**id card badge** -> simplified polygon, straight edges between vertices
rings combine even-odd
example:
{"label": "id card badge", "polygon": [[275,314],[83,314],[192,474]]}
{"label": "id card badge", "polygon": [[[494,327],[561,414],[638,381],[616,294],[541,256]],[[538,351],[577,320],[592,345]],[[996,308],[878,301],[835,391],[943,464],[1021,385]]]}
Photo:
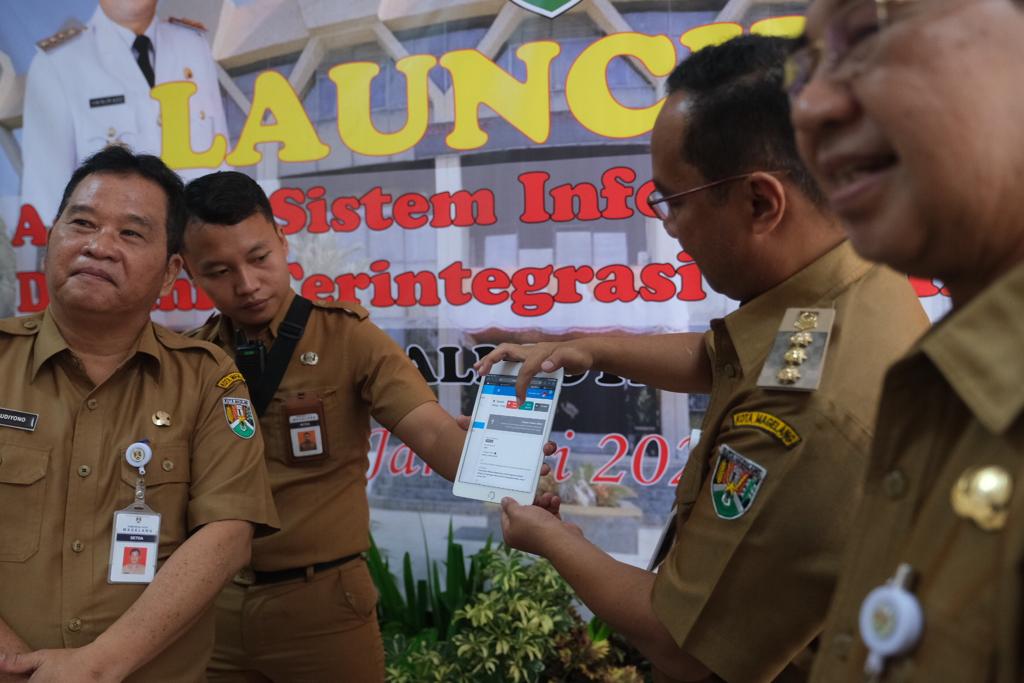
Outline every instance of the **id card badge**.
{"label": "id card badge", "polygon": [[155,575],[159,545],[161,515],[142,503],[132,505],[114,513],[110,563],[108,582],[112,584],[126,583],[145,584],[151,583]]}
{"label": "id card badge", "polygon": [[288,438],[288,454],[290,464],[299,464],[322,461],[328,457],[329,453],[325,430],[325,421],[322,400],[318,397],[299,394],[297,396],[286,401],[284,405],[284,413]]}
{"label": "id card badge", "polygon": [[153,451],[147,439],[130,444],[125,452],[125,460],[138,471],[133,504],[114,513],[108,579],[109,583],[149,584],[155,576],[159,546],[161,515],[147,506],[145,499],[145,467],[153,458]]}

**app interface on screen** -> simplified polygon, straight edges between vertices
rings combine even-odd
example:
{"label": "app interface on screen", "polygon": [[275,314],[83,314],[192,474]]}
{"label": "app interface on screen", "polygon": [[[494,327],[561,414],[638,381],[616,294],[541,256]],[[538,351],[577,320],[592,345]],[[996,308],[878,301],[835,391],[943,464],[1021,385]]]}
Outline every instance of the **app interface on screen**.
{"label": "app interface on screen", "polygon": [[469,443],[460,481],[471,484],[527,492],[531,491],[540,461],[539,453],[543,445],[542,439],[545,425],[551,411],[557,382],[555,378],[534,378],[528,388],[526,402],[519,403],[515,394],[515,376],[490,374],[484,377],[479,403],[469,436]]}

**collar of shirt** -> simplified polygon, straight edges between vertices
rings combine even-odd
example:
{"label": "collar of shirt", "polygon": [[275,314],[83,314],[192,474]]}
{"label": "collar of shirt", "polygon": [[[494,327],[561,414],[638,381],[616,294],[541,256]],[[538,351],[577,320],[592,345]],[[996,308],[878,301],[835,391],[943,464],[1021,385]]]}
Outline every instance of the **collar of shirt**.
{"label": "collar of shirt", "polygon": [[763,363],[773,343],[784,311],[788,308],[797,306],[816,307],[830,307],[834,298],[869,270],[873,265],[857,256],[848,241],[844,241],[781,283],[744,304],[724,318],[724,323],[734,346],[744,375],[757,371]]}
{"label": "collar of shirt", "polygon": [[[102,7],[98,6],[90,22],[101,35],[99,40],[104,40],[102,34],[113,35],[122,41],[134,58],[139,58],[133,47],[136,35],[133,31],[115,22],[107,16]],[[157,47],[157,34],[156,27],[158,19],[155,15],[144,33],[150,39],[152,46],[152,54],[154,69]]]}
{"label": "collar of shirt", "polygon": [[951,313],[925,336],[911,355],[923,354],[928,357],[980,422],[993,433],[1003,433],[1024,410],[1024,352],[1024,317],[1020,314],[1024,305],[1024,264],[1021,264],[979,294],[962,309]]}
{"label": "collar of shirt", "polygon": [[[57,325],[48,307],[42,315],[33,348],[32,377],[34,381],[44,363],[63,351],[70,350]],[[159,369],[161,346],[156,337],[153,323],[148,321],[136,341],[133,349],[128,355],[125,362],[139,354],[145,354],[153,359]]]}
{"label": "collar of shirt", "polygon": [[[293,290],[289,289],[283,304],[268,325],[267,328],[271,343],[275,340],[279,329],[280,325],[286,316],[296,294]],[[221,315],[218,326],[217,335],[222,344],[229,348],[234,348],[235,344],[235,331],[233,323],[227,316]]]}

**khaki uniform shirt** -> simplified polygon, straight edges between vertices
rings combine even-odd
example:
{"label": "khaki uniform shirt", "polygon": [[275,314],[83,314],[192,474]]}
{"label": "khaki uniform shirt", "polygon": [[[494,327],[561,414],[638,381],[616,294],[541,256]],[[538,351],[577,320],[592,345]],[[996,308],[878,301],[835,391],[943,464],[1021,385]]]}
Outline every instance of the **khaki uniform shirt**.
{"label": "khaki uniform shirt", "polygon": [[[367,312],[355,303],[315,302],[302,338],[296,346],[285,374],[261,421],[271,486],[282,523],[282,531],[254,542],[253,568],[259,572],[309,566],[363,552],[369,548],[369,509],[365,490],[371,416],[390,430],[415,408],[436,398],[410,359],[386,333],[369,321]],[[318,462],[290,464],[291,443],[284,407],[287,401],[301,394],[322,399],[328,457]],[[229,320],[216,315],[192,335],[214,342],[234,354],[234,330]],[[294,292],[268,329],[274,339]],[[319,356],[316,365],[305,365],[300,358],[309,351]]]}
{"label": "khaki uniform shirt", "polygon": [[[884,369],[922,333],[928,322],[907,278],[859,259],[845,241],[797,274],[713,324],[706,341],[713,366],[713,389],[700,440],[691,454],[677,492],[676,543],[660,567],[653,592],[654,611],[682,649],[730,683],[772,680],[820,633],[833,589],[861,486]],[[787,307],[835,308],[835,322],[819,389],[809,392],[757,388],[757,380]],[[724,444],[767,470],[755,497],[743,514],[728,520],[716,514],[711,489],[715,463]]]}
{"label": "khaki uniform shirt", "polygon": [[[217,382],[235,370],[230,360],[215,347],[182,337],[151,323],[144,328],[133,354],[105,383],[95,387],[74,360],[50,313],[0,320],[0,377],[3,409],[38,414],[34,432],[10,427],[9,417],[0,428],[0,617],[32,648],[76,648],[94,641],[138,599],[146,585],[107,584],[113,515],[133,502],[137,470],[125,461],[127,446],[147,438],[154,452],[145,477],[147,504],[162,515],[158,558],[161,564],[199,527],[218,520],[241,519],[260,525],[277,526],[259,440],[236,437],[226,421],[222,397],[249,398],[243,382],[224,389]],[[200,681],[214,640],[211,612],[130,679],[142,681]],[[156,426],[153,415],[160,409],[170,414],[170,426]]]}
{"label": "khaki uniform shirt", "polygon": [[[937,325],[886,377],[865,491],[812,680],[830,683],[862,681],[866,650],[859,636],[858,613],[866,595],[893,575],[899,563],[909,563],[918,574],[913,589],[924,610],[923,638],[910,654],[889,661],[883,681],[932,683],[938,681],[1015,683],[1023,679],[1024,599],[1021,570],[1024,559],[1024,381],[1024,265],[1019,267]],[[968,469],[999,466],[1013,477],[1013,490],[1006,525],[988,532],[955,512],[951,501],[953,486]]]}

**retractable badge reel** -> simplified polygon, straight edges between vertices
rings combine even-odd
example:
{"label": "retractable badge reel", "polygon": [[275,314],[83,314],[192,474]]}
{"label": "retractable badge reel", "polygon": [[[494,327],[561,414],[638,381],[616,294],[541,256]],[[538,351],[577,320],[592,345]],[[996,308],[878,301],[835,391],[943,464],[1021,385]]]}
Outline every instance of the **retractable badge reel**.
{"label": "retractable badge reel", "polygon": [[159,543],[161,516],[146,504],[145,496],[146,492],[145,483],[146,466],[153,458],[153,449],[146,440],[130,444],[123,455],[127,463],[138,470],[133,501],[129,506],[114,513],[108,583],[151,583],[155,574]]}
{"label": "retractable badge reel", "polygon": [[910,590],[915,573],[910,564],[903,563],[898,566],[895,574],[883,585],[871,591],[862,604],[859,617],[859,625],[861,637],[869,651],[864,669],[866,680],[872,682],[880,680],[888,659],[904,655],[914,648],[920,640],[924,623],[923,612],[920,602]]}

